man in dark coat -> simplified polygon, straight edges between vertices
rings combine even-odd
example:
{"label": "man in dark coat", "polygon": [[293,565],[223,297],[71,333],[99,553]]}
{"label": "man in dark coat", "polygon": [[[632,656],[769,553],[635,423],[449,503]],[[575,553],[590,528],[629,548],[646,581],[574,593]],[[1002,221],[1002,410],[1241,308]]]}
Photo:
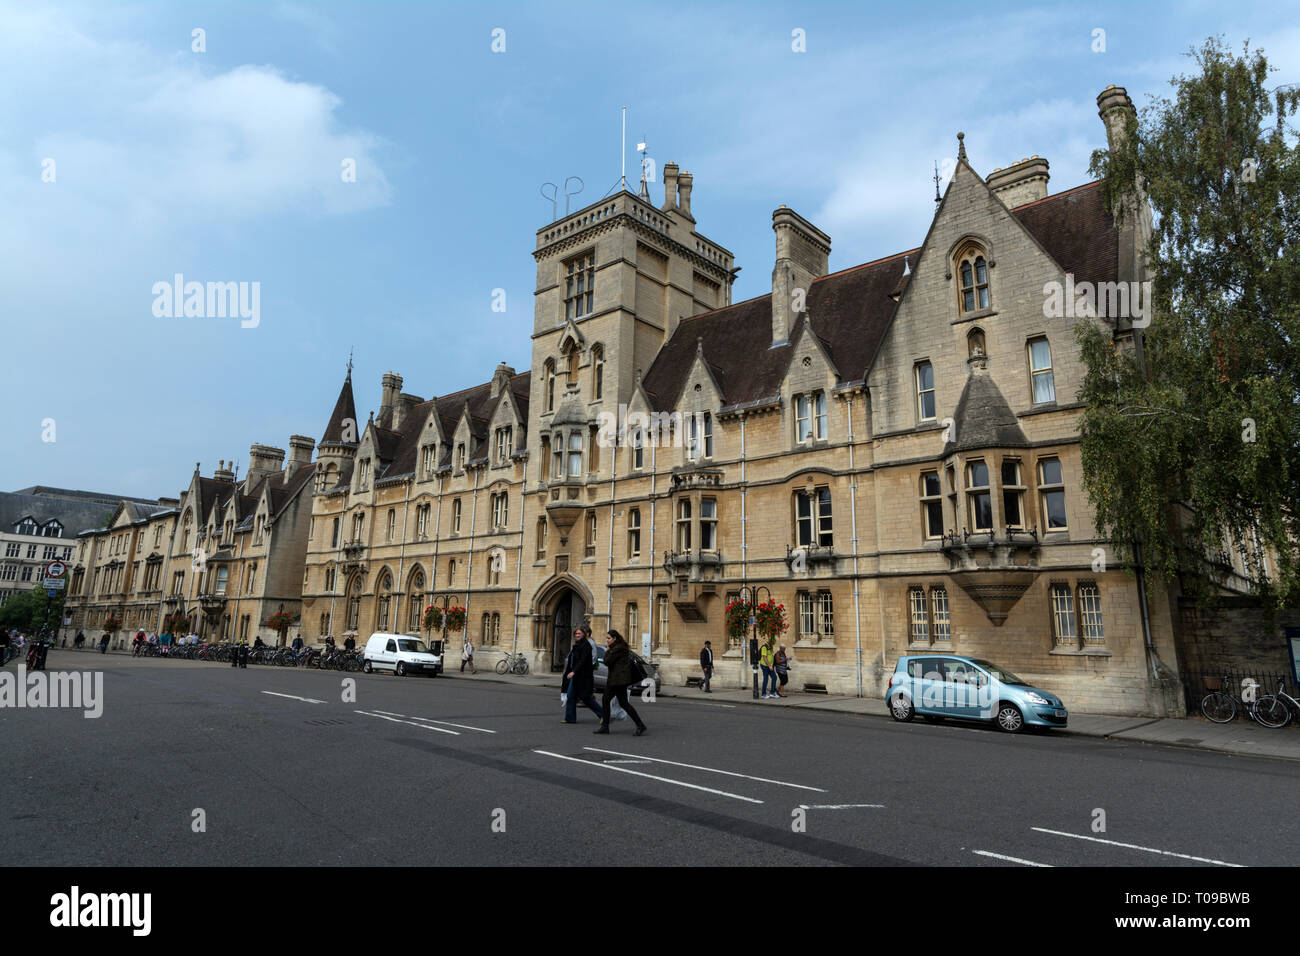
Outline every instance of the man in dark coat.
{"label": "man in dark coat", "polygon": [[711,648],[711,642],[706,640],[703,648],[700,653],[700,662],[703,672],[703,678],[700,685],[701,689],[707,693],[711,693],[710,685],[711,677],[713,670],[713,656]]}
{"label": "man in dark coat", "polygon": [[594,698],[594,669],[595,665],[589,633],[584,626],[575,627],[573,644],[565,666],[565,683],[567,695],[565,705],[565,723],[576,723],[577,707],[579,702],[593,711],[599,720],[604,720],[604,712]]}

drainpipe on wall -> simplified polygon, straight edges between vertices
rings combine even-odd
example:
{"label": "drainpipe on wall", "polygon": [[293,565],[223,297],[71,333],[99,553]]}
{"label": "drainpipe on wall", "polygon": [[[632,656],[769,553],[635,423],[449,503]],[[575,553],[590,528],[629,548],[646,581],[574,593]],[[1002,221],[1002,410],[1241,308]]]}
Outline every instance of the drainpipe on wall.
{"label": "drainpipe on wall", "polygon": [[616,438],[610,457],[611,461],[609,523],[609,551],[607,567],[607,631],[614,628],[612,593],[614,550],[615,497],[617,470],[617,454],[618,446]]}
{"label": "drainpipe on wall", "polygon": [[851,512],[851,542],[853,549],[853,584],[855,619],[857,697],[863,697],[861,623],[860,614],[858,540],[856,525],[856,472],[854,466],[854,454],[853,405],[851,392],[847,399],[847,410],[849,421],[848,441]]}
{"label": "drainpipe on wall", "polygon": [[[740,415],[740,431],[741,445],[740,454],[741,476],[741,567],[742,589],[747,585],[747,516],[746,455],[746,419],[743,411]],[[746,671],[748,667],[748,643],[743,636],[740,643],[742,650],[740,680],[742,690],[748,686]]]}

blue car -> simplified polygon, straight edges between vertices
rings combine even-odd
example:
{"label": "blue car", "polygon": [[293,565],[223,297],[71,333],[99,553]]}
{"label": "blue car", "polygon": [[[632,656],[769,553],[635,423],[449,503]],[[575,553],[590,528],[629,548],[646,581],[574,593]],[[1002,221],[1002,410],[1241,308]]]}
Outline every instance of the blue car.
{"label": "blue car", "polygon": [[986,660],[952,655],[931,654],[900,657],[885,694],[892,717],[899,722],[911,721],[917,714],[934,723],[945,718],[991,721],[1008,733],[1019,733],[1026,725],[1059,728],[1067,726],[1068,712],[1059,697],[1030,685],[1013,674]]}

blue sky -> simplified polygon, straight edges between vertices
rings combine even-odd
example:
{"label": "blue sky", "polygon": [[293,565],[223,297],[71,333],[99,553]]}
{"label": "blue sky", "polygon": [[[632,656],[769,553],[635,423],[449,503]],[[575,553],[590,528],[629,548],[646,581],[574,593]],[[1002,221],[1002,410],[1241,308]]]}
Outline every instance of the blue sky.
{"label": "blue sky", "polygon": [[[1109,83],[1126,86],[1139,107],[1192,64],[1182,54],[1212,34],[1265,48],[1281,82],[1300,81],[1300,31],[1292,3],[747,3],[141,3],[0,3],[0,388],[0,490],[43,484],[153,497],[178,493],[198,460],[206,474],[229,457],[245,468],[251,442],[286,446],[290,433],[321,436],[353,346],[359,415],[375,407],[382,373],[398,370],[407,390],[426,398],[485,381],[500,360],[524,371],[530,361],[534,233],[552,217],[538,186],[578,175],[586,184],[572,208],[598,200],[619,182],[620,107],[629,107],[628,179],[638,176],[633,144],[644,136],[658,165],[674,160],[695,175],[692,206],[700,232],[736,253],[735,301],[769,291],[773,249],[770,212],[784,202],[832,236],[831,269],[843,268],[920,244],[933,211],[933,162],[952,158],[960,128],[974,169],[984,174],[1033,153],[1050,159],[1052,193],[1084,182],[1090,151],[1105,144],[1094,98]],[[189,280],[260,282],[260,322],[155,317],[152,286],[180,272]],[[343,160],[356,160],[357,182],[342,182]],[[495,288],[506,289],[506,312],[491,310]],[[491,51],[495,28],[505,30],[505,52]],[[194,29],[203,29],[206,52],[192,51]],[[54,182],[42,182],[43,160],[54,159]],[[792,51],[793,30],[803,30],[806,52]],[[1093,52],[1095,29],[1105,30],[1105,52]]]}

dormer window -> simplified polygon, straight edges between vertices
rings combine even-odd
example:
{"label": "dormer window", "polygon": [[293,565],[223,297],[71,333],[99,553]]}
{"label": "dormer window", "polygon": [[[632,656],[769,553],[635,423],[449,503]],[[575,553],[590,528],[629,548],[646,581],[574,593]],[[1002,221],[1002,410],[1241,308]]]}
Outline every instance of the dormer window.
{"label": "dormer window", "polygon": [[502,465],[506,463],[509,457],[512,444],[512,427],[502,427],[497,429],[495,434],[496,454],[496,458],[497,464]]}
{"label": "dormer window", "polygon": [[57,537],[61,537],[63,527],[58,521],[50,521],[43,527],[42,532],[44,536]]}
{"label": "dormer window", "polygon": [[956,261],[957,272],[960,288],[959,303],[962,314],[972,313],[989,309],[991,304],[988,275],[988,266],[985,250],[976,243],[968,243],[959,251]]}
{"label": "dormer window", "polygon": [[456,466],[458,471],[463,471],[465,467],[466,455],[465,443],[458,443],[456,454]]}
{"label": "dormer window", "polygon": [[590,253],[565,262],[565,319],[571,319],[590,314],[593,310],[594,298],[594,254]]}
{"label": "dormer window", "polygon": [[22,535],[37,535],[37,525],[34,519],[30,518],[26,518],[16,526],[16,533]]}
{"label": "dormer window", "polygon": [[370,459],[363,459],[359,462],[358,485],[359,489],[365,489],[368,483],[370,475]]}
{"label": "dormer window", "polygon": [[426,476],[432,474],[436,465],[436,445],[428,445],[423,448],[422,459],[422,468],[423,472]]}

